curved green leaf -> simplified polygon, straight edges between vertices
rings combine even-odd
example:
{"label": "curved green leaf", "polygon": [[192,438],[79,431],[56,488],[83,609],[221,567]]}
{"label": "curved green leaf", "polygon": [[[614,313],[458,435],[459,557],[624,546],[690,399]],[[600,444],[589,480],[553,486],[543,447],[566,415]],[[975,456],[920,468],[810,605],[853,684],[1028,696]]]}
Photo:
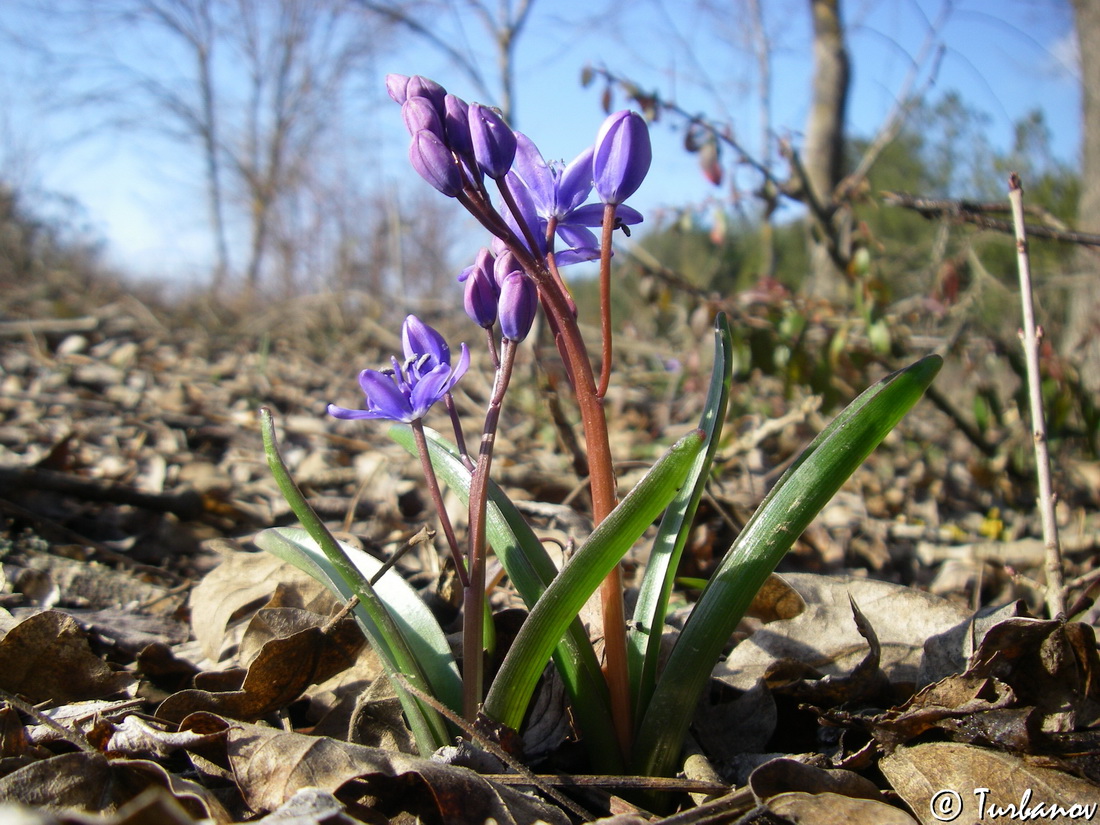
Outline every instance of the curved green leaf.
{"label": "curved green leaf", "polygon": [[395,690],[422,755],[426,755],[449,743],[450,737],[446,722],[435,709],[419,701],[406,690],[394,675],[400,672],[417,688],[431,694],[431,684],[394,619],[369,582],[351,561],[304,497],[291,476],[278,450],[273,419],[270,410],[263,407],[260,411],[262,440],[269,467],[281,492],[296,516],[319,547],[341,580],[346,583],[359,599],[372,623],[363,626]]}
{"label": "curved green leaf", "polygon": [[661,675],[642,724],[635,752],[635,768],[641,775],[668,775],[673,768],[700,696],[715,662],[760,586],[800,534],[845,481],[918,400],[942,366],[942,358],[933,355],[887,377],[860,395],[818,436],[775,485],[727,553],[692,612]]}
{"label": "curved green leaf", "polygon": [[721,312],[715,320],[715,356],[710,383],[699,427],[705,433],[705,447],[693,464],[684,485],[670,504],[663,518],[643,575],[628,637],[628,658],[635,718],[640,720],[644,715],[655,685],[663,625],[678,565],[689,535],[721,434],[732,382],[733,364],[733,344],[728,318]]}
{"label": "curved green leaf", "polygon": [[[595,768],[608,773],[622,772],[623,764],[611,720],[608,690],[592,645],[580,620],[574,619],[554,652],[554,660],[571,700],[576,717]],[[535,605],[558,573],[557,567],[536,535],[508,497],[496,484],[490,481],[486,520],[487,540],[529,610]],[[434,430],[424,428],[436,474],[468,505],[471,474],[461,461],[455,448]],[[388,435],[412,454],[417,452],[412,430],[407,425],[395,424]]]}
{"label": "curved green leaf", "polygon": [[483,710],[488,716],[516,730],[521,724],[535,686],[553,650],[586,601],[644,531],[665,508],[681,486],[704,444],[703,432],[696,430],[671,447],[576,551],[533,608],[520,630],[489,691]]}
{"label": "curved green leaf", "polygon": [[[430,684],[431,694],[447,707],[454,709],[461,708],[461,677],[446,637],[437,620],[415,589],[395,571],[391,571],[373,585],[374,591],[390,613]],[[304,529],[285,527],[261,531],[253,540],[256,545],[298,568],[346,600],[354,594],[352,587],[345,582],[314,539]],[[368,581],[383,567],[382,562],[359,549],[342,542],[337,542],[351,562]],[[360,602],[353,611],[369,638],[385,637]]]}

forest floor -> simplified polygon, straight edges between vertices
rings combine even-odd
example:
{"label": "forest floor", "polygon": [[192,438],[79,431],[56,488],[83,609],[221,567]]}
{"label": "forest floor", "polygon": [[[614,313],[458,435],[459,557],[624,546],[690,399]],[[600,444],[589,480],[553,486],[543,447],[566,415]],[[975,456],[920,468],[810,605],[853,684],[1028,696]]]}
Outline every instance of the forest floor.
{"label": "forest floor", "polygon": [[[18,810],[28,823],[265,822],[269,823],[412,822],[652,821],[620,778],[569,789],[579,763],[569,713],[550,691],[525,735],[532,769],[566,791],[569,809],[521,781],[415,757],[378,667],[353,625],[327,637],[340,653],[327,658],[304,653],[338,606],[305,577],[250,544],[256,532],[295,523],[264,462],[257,410],[272,409],[286,462],[318,512],[350,541],[386,560],[436,522],[414,459],[388,438],[382,422],[339,422],[324,415],[326,403],[360,406],[356,374],[399,351],[398,323],[334,309],[332,298],[273,305],[234,325],[160,312],[123,293],[60,318],[54,307],[15,301],[9,291],[0,334],[0,813]],[[939,789],[959,795],[971,822],[978,804],[1063,806],[1069,822],[1100,797],[1100,668],[1093,629],[1100,616],[1087,597],[1069,623],[1044,620],[1043,554],[1026,425],[1011,405],[1019,383],[988,341],[955,345],[935,386],[938,402],[923,399],[824,510],[778,568],[798,606],[785,612],[761,602],[735,635],[700,710],[672,822],[769,821],[932,822]],[[735,382],[725,437],[679,574],[705,579],[782,470],[838,411],[784,376],[753,371]],[[697,425],[710,365],[710,324],[686,320],[664,339],[624,334],[607,406],[622,492],[675,439]],[[574,469],[570,399],[552,392],[554,359],[539,373],[525,348],[497,441],[496,480],[518,501],[544,541],[567,547],[588,533],[584,484]],[[1100,578],[1100,464],[1072,437],[1051,444],[1070,604]],[[439,538],[418,543],[397,565],[452,631],[456,627]],[[455,397],[472,436],[491,387],[477,359]],[[998,392],[1006,407],[996,424],[964,433],[977,382]],[[835,373],[834,384],[847,399],[888,371],[885,362]],[[898,332],[915,360],[946,339]],[[668,633],[683,621],[697,591],[677,591]],[[629,587],[645,564],[644,542],[623,561]],[[505,585],[493,603],[501,613],[518,603]],[[443,430],[447,418],[433,412],[428,424]]]}

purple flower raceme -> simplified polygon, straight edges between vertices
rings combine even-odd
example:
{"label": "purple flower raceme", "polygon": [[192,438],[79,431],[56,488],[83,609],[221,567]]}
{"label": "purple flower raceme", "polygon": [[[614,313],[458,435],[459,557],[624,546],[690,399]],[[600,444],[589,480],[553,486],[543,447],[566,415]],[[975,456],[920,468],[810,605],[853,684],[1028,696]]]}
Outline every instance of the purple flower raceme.
{"label": "purple flower raceme", "polygon": [[405,359],[403,364],[392,358],[393,369],[381,371],[366,369],[359,374],[359,382],[366,399],[366,409],[354,410],[329,404],[327,410],[330,415],[342,419],[384,419],[408,423],[423,418],[431,407],[448,393],[467,370],[470,356],[466,345],[462,344],[458,363],[452,366],[449,346],[438,332],[411,314],[406,318],[401,332]]}
{"label": "purple flower raceme", "polygon": [[652,160],[652,153],[648,129],[645,120],[637,113],[623,109],[607,118],[598,132],[593,157],[593,176],[595,189],[604,204],[620,204],[636,191],[646,176]]}

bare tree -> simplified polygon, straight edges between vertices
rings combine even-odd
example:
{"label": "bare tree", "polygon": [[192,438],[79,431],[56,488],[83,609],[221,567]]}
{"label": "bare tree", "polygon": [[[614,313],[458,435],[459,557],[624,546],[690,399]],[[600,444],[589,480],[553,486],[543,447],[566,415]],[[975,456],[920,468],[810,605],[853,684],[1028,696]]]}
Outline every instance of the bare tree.
{"label": "bare tree", "polygon": [[[325,236],[316,222],[325,212],[312,202],[326,173],[326,161],[363,132],[363,123],[349,120],[356,79],[386,40],[383,27],[363,27],[361,16],[346,0],[99,0],[94,5],[74,0],[50,0],[41,8],[46,26],[67,24],[80,31],[85,50],[69,57],[71,99],[108,116],[100,118],[132,135],[151,128],[193,151],[204,169],[204,189],[214,249],[213,284],[220,288],[236,269],[248,291],[256,291],[264,280],[290,287],[299,279],[305,260],[317,258],[303,248]],[[346,175],[344,186],[356,185]]]}
{"label": "bare tree", "polygon": [[[509,123],[515,125],[516,112],[515,89],[515,55],[518,39],[529,19],[535,0],[500,0],[494,12],[487,0],[430,0],[426,2],[387,2],[383,0],[356,0],[361,7],[401,26],[426,42],[445,56],[473,83],[479,94],[487,96],[485,101],[496,105]],[[495,93],[482,70],[477,54],[458,49],[439,29],[438,21],[447,11],[458,17],[465,12],[475,16],[494,45],[498,89]]]}
{"label": "bare tree", "polygon": [[[812,51],[813,57],[812,98],[801,162],[802,183],[806,188],[806,198],[822,208],[811,210],[811,260],[812,276],[808,285],[811,294],[834,299],[843,296],[845,281],[839,264],[846,256],[845,250],[834,248],[843,243],[844,227],[836,224],[846,221],[848,213],[832,206],[834,191],[842,179],[847,102],[850,77],[850,66],[841,17],[840,0],[810,0],[813,29]],[[821,225],[826,221],[833,223],[832,227]]]}
{"label": "bare tree", "polygon": [[[1094,0],[1074,0],[1075,25],[1080,61],[1082,93],[1082,164],[1081,189],[1078,204],[1078,228],[1087,232],[1100,232],[1100,5]],[[1065,346],[1069,355],[1078,363],[1082,384],[1091,392],[1100,392],[1100,258],[1094,249],[1082,247],[1078,254],[1078,267],[1089,276],[1070,302]]]}

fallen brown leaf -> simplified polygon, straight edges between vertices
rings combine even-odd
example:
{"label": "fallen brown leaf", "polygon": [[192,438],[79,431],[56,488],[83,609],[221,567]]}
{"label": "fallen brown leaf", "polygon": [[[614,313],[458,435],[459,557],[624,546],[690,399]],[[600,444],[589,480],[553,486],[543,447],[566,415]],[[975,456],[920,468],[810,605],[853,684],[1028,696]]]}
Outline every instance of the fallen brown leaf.
{"label": "fallen brown leaf", "polygon": [[114,670],[91,651],[85,633],[72,617],[57,611],[47,611],[28,617],[11,629],[0,641],[0,688],[23,697],[33,703],[49,702],[55,704],[105,697],[125,689],[135,681],[131,674]]}
{"label": "fallen brown leaf", "polygon": [[[1033,766],[1020,756],[965,744],[938,742],[902,747],[880,761],[880,768],[893,787],[924,825],[953,820],[968,822],[998,818],[991,815],[992,805],[1004,810],[1015,805],[1014,812],[1005,811],[999,818],[1017,821],[1041,818],[1044,822],[1077,823],[1094,819],[1100,797],[1100,786],[1049,768]],[[1055,805],[1067,811],[1067,815],[1059,816]],[[1023,814],[1025,808],[1032,812],[1031,817]]]}
{"label": "fallen brown leaf", "polygon": [[501,825],[524,825],[539,822],[566,825],[568,819],[559,809],[467,770],[407,755],[355,745],[327,738],[284,732],[255,725],[228,723],[228,754],[236,779],[250,807],[259,812],[275,810],[302,788],[315,787],[336,793],[347,800],[388,817],[407,811],[427,821],[459,825],[466,823],[481,825],[490,817]]}

